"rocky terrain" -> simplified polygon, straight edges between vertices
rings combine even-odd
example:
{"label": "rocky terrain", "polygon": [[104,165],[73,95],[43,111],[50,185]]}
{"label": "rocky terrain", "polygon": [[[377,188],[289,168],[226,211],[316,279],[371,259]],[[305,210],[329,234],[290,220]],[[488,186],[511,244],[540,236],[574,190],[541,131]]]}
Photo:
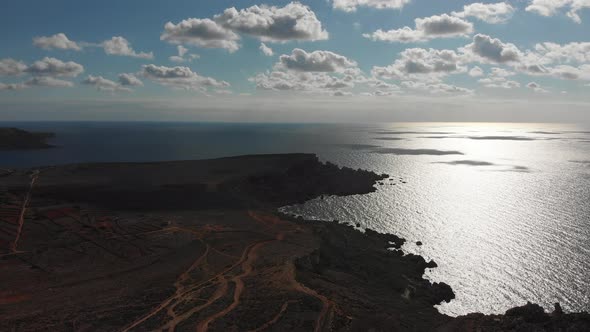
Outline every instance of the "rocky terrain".
{"label": "rocky terrain", "polygon": [[489,316],[475,314],[454,318],[440,314],[433,305],[455,298],[451,288],[444,283],[432,284],[423,278],[424,271],[437,265],[418,256],[405,254],[399,249],[405,241],[397,236],[357,230],[353,226],[329,222],[308,221],[276,213],[278,207],[325,195],[352,195],[373,192],[375,184],[387,176],[320,163],[312,154],[249,156],[202,161],[186,161],[158,163],[94,164],[72,165],[31,170],[10,170],[0,175],[0,331],[389,331],[589,331],[590,314],[564,314],[559,307],[550,315],[534,304],[508,310],[505,315]]}
{"label": "rocky terrain", "polygon": [[0,128],[0,150],[41,149],[53,147],[47,143],[47,139],[54,137],[54,134],[50,133],[44,133],[30,132],[15,128]]}

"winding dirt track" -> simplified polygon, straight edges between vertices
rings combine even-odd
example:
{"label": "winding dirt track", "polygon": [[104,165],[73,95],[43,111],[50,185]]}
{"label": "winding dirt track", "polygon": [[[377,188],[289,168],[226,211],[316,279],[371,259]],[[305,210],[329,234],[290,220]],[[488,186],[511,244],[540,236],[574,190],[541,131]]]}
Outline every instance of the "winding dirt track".
{"label": "winding dirt track", "polygon": [[233,298],[231,305],[213,315],[208,317],[197,325],[197,332],[204,332],[208,330],[209,324],[230,312],[238,306],[240,302],[240,298],[244,289],[244,283],[242,279],[250,275],[253,270],[253,263],[257,257],[257,250],[268,243],[275,240],[267,240],[256,243],[244,252],[246,258],[241,265],[243,273],[232,278],[232,282],[235,284],[235,288]]}
{"label": "winding dirt track", "polygon": [[253,330],[249,331],[250,332],[256,332],[263,331],[269,328],[273,325],[281,318],[283,314],[287,309],[290,303],[292,303],[297,302],[293,300],[289,300],[282,305],[280,310],[275,317],[271,320],[259,327]]}
{"label": "winding dirt track", "polygon": [[324,330],[324,326],[330,326],[333,316],[334,308],[336,308],[335,303],[326,297],[318,293],[314,290],[307,287],[296,280],[295,266],[291,263],[288,263],[287,268],[288,275],[290,279],[291,286],[295,290],[308,295],[317,299],[322,302],[322,309],[319,314],[316,320],[314,331],[317,332]]}
{"label": "winding dirt track", "polygon": [[[282,220],[276,216],[247,211],[250,219],[266,227],[262,232],[267,238],[251,243],[244,248],[239,259],[228,267],[217,273],[211,271],[208,265],[208,259],[213,252],[230,257],[236,257],[220,251],[205,240],[210,233],[225,232],[228,230],[196,229],[173,225],[161,231],[166,232],[183,232],[193,234],[205,247],[204,252],[196,258],[189,268],[179,275],[174,284],[175,293],[138,319],[121,331],[126,332],[139,327],[162,312],[166,313],[169,318],[166,323],[155,330],[172,332],[180,325],[195,315],[203,312],[222,299],[227,297],[231,297],[231,303],[219,310],[199,319],[196,328],[197,332],[207,332],[211,324],[227,315],[240,305],[242,296],[246,288],[244,279],[253,275],[261,249],[270,243],[277,241],[284,241],[287,234],[302,230],[299,226]],[[330,300],[296,281],[295,274],[295,267],[292,262],[288,262],[283,270],[283,280],[288,289],[315,298],[322,303],[322,309],[319,313],[315,325],[315,331],[322,331],[325,327],[330,325],[336,304]],[[269,328],[276,323],[287,310],[290,304],[298,301],[293,299],[286,299],[279,311],[273,318],[253,331],[262,331]],[[203,281],[195,280],[191,274],[197,270],[204,271],[214,275]],[[202,292],[208,289],[215,289],[205,298],[201,297]],[[181,305],[192,306],[183,312],[178,312]],[[192,305],[197,301],[205,302]],[[230,288],[230,283],[235,286]],[[233,294],[228,292],[233,289]]]}
{"label": "winding dirt track", "polygon": [[11,246],[11,252],[17,252],[18,245],[21,235],[25,219],[26,210],[31,199],[32,193],[33,188],[39,176],[40,172],[38,170],[34,170],[31,176],[31,180],[28,191],[23,202],[18,219],[18,227],[16,233],[15,239]]}
{"label": "winding dirt track", "polygon": [[[173,331],[177,325],[188,319],[193,315],[207,308],[215,302],[227,295],[229,280],[235,284],[233,303],[222,311],[210,316],[198,324],[198,331],[206,331],[210,323],[223,316],[239,305],[239,301],[244,288],[244,284],[242,278],[249,276],[253,270],[253,264],[257,257],[256,251],[266,244],[276,240],[265,240],[254,243],[245,248],[240,259],[230,267],[205,281],[187,288],[184,284],[191,279],[190,273],[201,266],[206,260],[212,248],[209,244],[206,244],[206,250],[185,272],[180,275],[174,285],[176,289],[175,294],[153,309],[141,318],[127,327],[122,331],[129,331],[137,327],[166,308],[171,320],[158,329]],[[195,307],[185,313],[178,315],[174,309],[180,304],[184,302],[188,302],[196,298],[202,290],[213,286],[217,286],[216,290],[207,300],[205,304]],[[185,231],[200,236],[204,234],[194,230],[177,227],[171,227],[171,231]],[[243,272],[237,276],[231,277],[227,275],[239,265]]]}

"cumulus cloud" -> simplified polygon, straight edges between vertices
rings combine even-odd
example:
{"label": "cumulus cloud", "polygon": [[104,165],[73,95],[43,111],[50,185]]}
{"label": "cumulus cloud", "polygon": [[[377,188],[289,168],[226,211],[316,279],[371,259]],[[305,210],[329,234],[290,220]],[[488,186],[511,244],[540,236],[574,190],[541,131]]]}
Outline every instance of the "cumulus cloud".
{"label": "cumulus cloud", "polygon": [[522,85],[518,82],[513,80],[509,80],[508,77],[515,75],[515,73],[502,68],[494,67],[491,71],[490,75],[486,78],[480,79],[478,82],[482,84],[488,88],[502,88],[507,89],[518,88]]}
{"label": "cumulus cloud", "polygon": [[186,61],[187,60],[182,57],[178,56],[170,56],[169,59],[170,61],[178,63],[181,63]]}
{"label": "cumulus cloud", "polygon": [[13,90],[20,90],[26,88],[28,87],[26,85],[21,83],[13,84],[9,84],[1,83],[0,81],[0,91]]}
{"label": "cumulus cloud", "polygon": [[535,44],[535,52],[538,56],[539,62],[546,64],[554,62],[581,62],[579,63],[590,62],[590,42],[574,42],[562,45],[550,42]]}
{"label": "cumulus cloud", "polygon": [[393,84],[389,83],[376,79],[369,81],[369,85],[379,90],[380,91],[396,91],[400,89],[398,85]]}
{"label": "cumulus cloud", "polygon": [[177,48],[178,56],[183,57],[188,53],[188,49],[181,45],[178,45]]}
{"label": "cumulus cloud", "polygon": [[186,61],[186,58],[185,60],[184,56],[188,50],[188,49],[181,45],[178,45],[177,47],[178,55],[172,56],[169,57],[169,60],[173,62],[181,63]]}
{"label": "cumulus cloud", "polygon": [[195,54],[188,54],[188,49],[181,45],[177,45],[177,49],[178,55],[168,57],[170,61],[180,63],[185,62],[189,62],[195,59],[199,59],[201,55]]}
{"label": "cumulus cloud", "polygon": [[19,90],[35,86],[52,87],[72,87],[74,83],[61,79],[57,77],[76,77],[84,71],[83,66],[74,62],[66,62],[53,58],[47,57],[35,62],[30,66],[20,61],[12,59],[4,59],[0,60],[0,75],[13,76],[24,74],[29,74],[34,77],[23,83],[3,84],[1,90]]}
{"label": "cumulus cloud", "polygon": [[278,66],[297,71],[308,72],[341,72],[348,68],[356,67],[357,63],[344,56],[328,51],[317,50],[309,53],[301,49],[295,48],[290,55],[280,55]]}
{"label": "cumulus cloud", "polygon": [[527,87],[535,91],[535,92],[542,93],[547,93],[548,91],[542,88],[541,85],[535,82],[529,82],[527,85]]}
{"label": "cumulus cloud", "polygon": [[345,91],[335,91],[333,94],[333,96],[342,97],[351,96],[355,95],[351,92]]}
{"label": "cumulus cloud", "polygon": [[46,57],[41,60],[35,62],[31,65],[27,67],[24,71],[33,75],[34,76],[41,76],[64,77],[75,77],[79,75],[84,71],[84,67],[77,63],[71,61],[67,62],[64,62],[55,58]]}
{"label": "cumulus cloud", "polygon": [[4,59],[0,59],[0,76],[15,76],[20,75],[27,69],[27,65],[21,61],[18,61],[10,58],[6,58]]}
{"label": "cumulus cloud", "polygon": [[136,52],[131,46],[128,40],[123,37],[115,36],[108,40],[99,43],[77,42],[71,40],[63,33],[59,33],[54,35],[38,37],[33,38],[33,44],[38,47],[48,50],[56,49],[65,50],[73,50],[80,51],[85,47],[96,47],[103,48],[106,54],[113,55],[127,56],[144,59],[153,59],[153,52]]}
{"label": "cumulus cloud", "polygon": [[497,63],[501,64],[506,63],[515,63],[520,61],[523,54],[514,44],[508,43],[504,43],[500,40],[483,34],[478,34],[473,37],[473,42],[462,49],[463,52],[469,56],[473,57],[474,60],[486,63]]}
{"label": "cumulus cloud", "polygon": [[170,22],[166,23],[165,27],[160,39],[175,44],[188,44],[206,48],[221,48],[233,52],[237,51],[240,47],[237,41],[241,38],[232,31],[227,29],[210,19],[201,19],[191,18],[182,21],[176,24]]}
{"label": "cumulus cloud", "polygon": [[157,66],[153,64],[142,66],[142,76],[162,85],[178,89],[206,92],[210,88],[221,89],[229,87],[231,85],[224,81],[219,81],[213,78],[201,76],[193,71],[189,68],[180,66],[173,67]]}
{"label": "cumulus cloud", "polygon": [[579,66],[564,65],[548,66],[536,64],[521,64],[516,67],[516,69],[523,73],[534,76],[551,76],[555,78],[566,80],[590,80],[590,64],[583,64]]}
{"label": "cumulus cloud", "polygon": [[[274,66],[274,70],[258,74],[248,80],[256,84],[257,89],[273,91],[292,91],[328,95],[348,95],[357,84],[368,84],[373,82],[366,78],[358,67],[356,62],[336,53],[325,51],[315,51],[309,53],[300,49],[294,49],[290,55],[282,55],[278,63]],[[386,88],[385,84],[380,88]]]}
{"label": "cumulus cloud", "polygon": [[367,7],[379,9],[401,9],[407,4],[411,2],[411,0],[333,0],[333,8],[347,12],[352,12],[356,11],[358,7]]}
{"label": "cumulus cloud", "polygon": [[363,37],[370,39],[374,41],[380,41],[397,42],[406,43],[419,42],[426,41],[422,33],[407,26],[402,28],[385,31],[381,29],[379,29],[370,34],[363,34]]}
{"label": "cumulus cloud", "polygon": [[543,65],[535,63],[529,63],[525,62],[517,65],[515,68],[519,71],[526,74],[531,75],[546,75],[550,73],[550,69]]}
{"label": "cumulus cloud", "polygon": [[443,83],[434,83],[411,81],[405,81],[400,84],[409,90],[426,91],[432,94],[451,94],[468,95],[473,94],[473,90]]}
{"label": "cumulus cloud", "polygon": [[590,64],[585,64],[577,67],[572,66],[568,65],[560,65],[553,67],[549,69],[550,75],[561,79],[572,80],[590,80]]}
{"label": "cumulus cloud", "polygon": [[56,49],[65,50],[72,50],[79,51],[83,48],[75,42],[70,40],[64,33],[60,33],[50,36],[42,36],[33,38],[33,45],[40,48],[48,50]]}
{"label": "cumulus cloud", "polygon": [[253,77],[249,78],[249,81],[255,83],[257,88],[264,90],[282,91],[295,90],[304,91],[313,87],[311,80],[306,77],[300,80],[296,80],[298,78],[295,74],[281,71],[271,71],[273,72],[260,73]]}
{"label": "cumulus cloud", "polygon": [[446,14],[438,16],[437,15],[425,18],[415,20],[417,30],[422,31],[427,36],[457,36],[471,33],[473,30],[473,25],[470,23],[459,18],[450,16]]}
{"label": "cumulus cloud", "polygon": [[452,12],[453,16],[464,18],[469,17],[474,17],[485,22],[493,24],[504,23],[513,15],[515,8],[511,5],[505,2],[491,4],[475,3],[464,6],[463,11],[459,12]]}
{"label": "cumulus cloud", "polygon": [[354,87],[354,82],[341,77],[336,77],[324,72],[310,72],[282,71],[276,70],[271,72],[261,73],[249,79],[249,81],[255,83],[257,88],[262,90],[283,91],[295,91],[325,94],[332,94],[336,90],[342,91],[342,89]]}
{"label": "cumulus cloud", "polygon": [[551,16],[555,14],[559,9],[568,5],[573,1],[570,0],[531,0],[529,5],[526,7],[526,11],[534,12],[540,15],[547,16]]}
{"label": "cumulus cloud", "polygon": [[551,76],[555,78],[569,80],[588,80],[590,76],[590,53],[590,43],[584,42],[574,42],[566,44],[560,44],[548,42],[535,44],[534,50],[528,50],[521,59],[521,62],[515,65],[515,69],[526,74],[536,76]]}
{"label": "cumulus cloud", "polygon": [[357,93],[364,96],[390,96],[402,92],[400,86],[383,80],[396,79],[402,80],[402,87],[406,90],[410,90],[422,92],[426,91],[436,94],[473,94],[472,90],[448,84],[441,82],[440,77],[450,73],[467,71],[465,67],[460,64],[460,56],[452,50],[416,49],[405,50],[394,64],[388,67],[373,67],[373,77],[366,77],[353,61],[341,55],[326,51],[317,51],[309,53],[299,49],[294,49],[291,55],[282,55],[274,70],[259,74],[249,79],[259,89],[279,92],[284,91],[292,91],[310,94],[316,94],[336,96],[345,96]]}
{"label": "cumulus cloud", "polygon": [[415,19],[415,29],[408,27],[386,31],[380,29],[370,34],[364,34],[363,36],[374,41],[383,41],[409,43],[410,42],[422,42],[437,38],[446,38],[463,36],[467,36],[473,32],[473,24],[460,18],[444,14],[439,16],[437,15],[425,18],[419,18]]}
{"label": "cumulus cloud", "polygon": [[478,66],[476,66],[469,70],[468,74],[472,77],[479,77],[484,75],[483,69]]}
{"label": "cumulus cloud", "polygon": [[153,59],[153,53],[137,52],[133,49],[128,41],[124,38],[119,36],[115,36],[109,40],[105,41],[101,44],[106,54],[111,55],[127,56],[144,59]]}
{"label": "cumulus cloud", "polygon": [[563,9],[568,9],[566,15],[576,23],[581,23],[581,19],[578,12],[585,8],[590,8],[590,0],[531,0],[530,4],[526,7],[526,11],[533,12],[540,15],[545,16],[554,16]]}
{"label": "cumulus cloud", "polygon": [[383,81],[378,79],[370,79],[364,82],[370,88],[371,92],[363,92],[360,94],[366,96],[383,97],[397,95],[401,92],[400,86]]}
{"label": "cumulus cloud", "polygon": [[382,90],[376,90],[375,92],[371,93],[364,93],[364,95],[366,95],[378,97],[385,97],[397,95],[399,91],[391,90],[392,91]]}
{"label": "cumulus cloud", "polygon": [[106,79],[101,76],[95,76],[89,75],[86,79],[82,81],[82,85],[83,84],[95,87],[98,91],[115,92],[130,92],[131,89],[123,87],[118,83],[111,80]]}
{"label": "cumulus cloud", "polygon": [[128,73],[123,73],[118,76],[119,85],[124,86],[143,86],[143,82],[137,78],[134,74]]}
{"label": "cumulus cloud", "polygon": [[495,77],[493,78],[488,78],[480,79],[479,82],[483,84],[485,87],[490,88],[502,88],[507,89],[518,88],[521,86],[520,83],[515,81],[506,79],[501,77]]}
{"label": "cumulus cloud", "polygon": [[416,79],[422,77],[428,79],[433,79],[453,73],[465,72],[466,68],[461,64],[461,58],[455,51],[449,50],[423,49],[421,48],[412,48],[404,50],[400,54],[400,58],[396,60],[392,65],[385,67],[381,67],[377,66],[373,67],[372,72],[375,77],[379,77],[387,79],[406,79],[411,78]]}
{"label": "cumulus cloud", "polygon": [[298,2],[291,2],[283,7],[271,6],[266,5],[254,6],[239,10],[234,7],[226,9],[223,13],[214,16],[213,19],[207,18],[202,19],[190,18],[175,24],[171,22],[166,23],[164,30],[161,36],[161,40],[176,44],[188,44],[206,48],[221,48],[235,53],[240,47],[238,42],[241,34],[255,37],[264,42],[284,42],[296,40],[305,41],[328,40],[328,32],[323,29],[321,23],[310,8]]}
{"label": "cumulus cloud", "polygon": [[[443,77],[450,74],[461,73],[467,72],[467,68],[463,62],[462,56],[451,50],[443,50],[416,48],[411,48],[405,50],[400,53],[400,57],[394,61],[392,65],[385,67],[373,67],[372,72],[373,76],[377,78],[389,80],[401,80],[400,84],[403,89],[410,92],[417,92],[422,93],[426,91],[433,94],[454,95],[468,95],[473,94],[473,90],[441,82]],[[400,90],[399,86],[377,80],[375,80],[377,91],[372,95],[390,95],[396,93]],[[386,87],[390,89],[383,89]]]}
{"label": "cumulus cloud", "polygon": [[44,87],[65,88],[69,88],[75,86],[72,82],[65,80],[44,76],[39,77],[34,77],[30,79],[23,83],[16,83],[8,84],[0,83],[0,90],[20,90],[29,88],[34,87]]}
{"label": "cumulus cloud", "polygon": [[43,77],[35,77],[31,79],[26,82],[25,83],[26,86],[34,86],[53,87],[64,88],[73,87],[74,85],[72,82],[64,80],[51,77],[47,77],[41,76]]}
{"label": "cumulus cloud", "polygon": [[495,67],[491,69],[491,75],[497,77],[505,77],[514,76],[516,73],[503,68]]}
{"label": "cumulus cloud", "polygon": [[531,50],[521,51],[517,46],[483,34],[478,34],[473,37],[473,42],[455,51],[412,48],[404,50],[392,65],[385,67],[374,66],[372,72],[375,77],[386,79],[392,79],[418,81],[435,83],[447,74],[467,72],[472,77],[483,77],[483,71],[480,67],[476,66],[468,70],[465,66],[470,63],[477,63],[503,65],[511,70],[498,67],[492,69],[489,76],[478,81],[486,87],[510,89],[520,87],[521,83],[507,78],[517,72],[533,76],[547,76],[567,80],[590,80],[590,42],[575,42],[564,44],[560,44],[549,42],[539,43]]}
{"label": "cumulus cloud", "polygon": [[264,43],[261,43],[260,47],[259,48],[262,53],[267,56],[273,56],[274,54],[273,50]]}
{"label": "cumulus cloud", "polygon": [[276,42],[281,42],[295,40],[314,41],[328,39],[328,32],[323,29],[321,23],[317,18],[315,14],[309,7],[297,2],[292,2],[283,7],[270,6],[264,5],[258,6],[256,5],[245,9],[239,10],[233,7],[227,9],[221,14],[214,17],[216,22],[229,30],[256,37],[263,41]]}

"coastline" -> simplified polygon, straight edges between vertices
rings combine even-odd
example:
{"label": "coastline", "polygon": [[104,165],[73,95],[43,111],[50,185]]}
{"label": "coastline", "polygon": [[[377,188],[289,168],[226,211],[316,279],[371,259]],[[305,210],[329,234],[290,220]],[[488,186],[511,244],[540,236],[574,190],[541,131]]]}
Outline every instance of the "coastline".
{"label": "coastline", "polygon": [[[142,330],[162,327],[193,330],[258,330],[262,329],[303,330],[421,330],[456,331],[476,327],[484,331],[570,328],[574,331],[590,327],[589,314],[545,314],[533,305],[508,311],[505,315],[472,314],[456,318],[441,314],[432,306],[455,297],[447,284],[432,284],[423,278],[425,269],[437,266],[419,256],[405,255],[399,250],[404,240],[394,235],[381,234],[368,230],[362,234],[351,226],[331,222],[307,221],[276,212],[278,207],[298,203],[323,195],[353,195],[373,192],[375,184],[386,176],[321,163],[311,154],[246,156],[211,160],[155,163],[84,164],[42,168],[34,185],[31,204],[23,207],[23,235],[16,252],[6,251],[2,258],[6,268],[0,274],[5,286],[0,289],[0,304],[7,314],[0,327],[20,331],[38,330],[42,323],[61,329],[84,326],[93,330]],[[24,169],[0,178],[0,183],[7,188],[5,203],[21,203],[31,184],[31,173]],[[103,316],[96,321],[96,311]]]}
{"label": "coastline", "polygon": [[16,128],[10,128],[0,127],[0,151],[28,150],[32,150],[53,148],[54,146],[47,143],[48,139],[55,137],[55,134],[50,132],[31,132]]}

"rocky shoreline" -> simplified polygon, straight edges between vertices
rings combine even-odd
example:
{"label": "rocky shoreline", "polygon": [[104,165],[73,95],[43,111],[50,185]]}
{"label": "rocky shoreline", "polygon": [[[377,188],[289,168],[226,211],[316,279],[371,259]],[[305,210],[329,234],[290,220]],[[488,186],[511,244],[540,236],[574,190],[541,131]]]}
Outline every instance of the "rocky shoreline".
{"label": "rocky shoreline", "polygon": [[84,164],[15,171],[0,178],[0,209],[3,219],[0,230],[0,309],[3,313],[0,330],[17,331],[149,331],[153,330],[208,331],[590,331],[590,314],[565,314],[558,307],[550,315],[534,304],[508,310],[504,315],[472,314],[455,318],[440,314],[433,306],[455,298],[451,287],[443,283],[431,283],[423,277],[425,270],[436,267],[436,263],[401,251],[404,240],[394,235],[358,231],[352,226],[332,222],[308,221],[276,212],[278,207],[302,202],[323,195],[352,195],[369,193],[387,176],[320,163],[315,155],[293,154],[236,157],[211,160],[156,163]]}
{"label": "rocky shoreline", "polygon": [[302,224],[316,223],[313,227],[322,239],[319,249],[297,261],[298,277],[302,282],[342,303],[358,317],[363,317],[341,330],[360,331],[480,331],[484,332],[511,331],[590,331],[590,316],[587,312],[577,313],[564,313],[557,302],[553,312],[546,312],[541,306],[529,302],[522,306],[509,309],[502,315],[485,315],[477,312],[455,318],[441,314],[432,306],[451,301],[456,297],[450,286],[444,283],[431,283],[423,278],[426,269],[438,267],[434,261],[427,262],[420,256],[410,254],[404,255],[400,249],[405,240],[390,234],[381,234],[367,229],[363,235],[351,225],[312,221],[306,221],[300,218],[293,218]]}

